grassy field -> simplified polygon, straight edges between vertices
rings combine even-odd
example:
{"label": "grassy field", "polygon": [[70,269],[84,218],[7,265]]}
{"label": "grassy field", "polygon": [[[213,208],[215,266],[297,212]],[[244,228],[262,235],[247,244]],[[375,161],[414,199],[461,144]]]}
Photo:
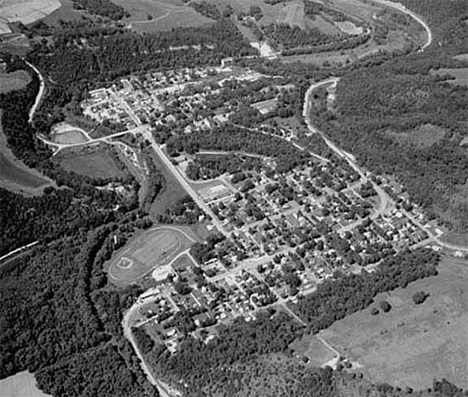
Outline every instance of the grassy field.
{"label": "grassy field", "polygon": [[[444,256],[439,268],[439,276],[421,280],[410,285],[405,289],[399,289],[389,294],[383,294],[375,298],[376,303],[366,310],[352,315],[340,321],[321,333],[322,337],[351,361],[357,363],[366,374],[375,382],[386,382],[392,385],[402,387],[409,386],[415,389],[431,388],[433,378],[439,379],[443,377],[463,388],[468,387],[468,340],[467,336],[468,322],[468,262]],[[385,298],[392,306],[391,312],[372,315],[369,311]],[[431,294],[424,303],[417,305],[412,301],[412,294],[422,290]]]}
{"label": "grassy field", "polygon": [[33,374],[26,371],[24,371],[0,381],[0,397],[45,397],[49,396],[42,392],[37,388],[35,379]]}
{"label": "grassy field", "polygon": [[72,171],[81,175],[85,175],[94,178],[112,178],[123,177],[127,174],[120,169],[110,155],[107,148],[100,146],[89,147],[76,149],[69,149],[63,150],[57,157],[56,161],[58,161],[61,167],[68,171]]}
{"label": "grassy field", "polygon": [[82,129],[73,126],[66,123],[59,123],[52,128],[51,134],[51,138],[53,142],[65,144],[69,144],[82,143],[88,141],[88,139]]}
{"label": "grassy field", "polygon": [[456,245],[454,246],[468,247],[468,234],[464,233],[451,233],[447,234],[444,234],[441,238],[442,241],[446,243]]}
{"label": "grassy field", "polygon": [[26,87],[27,84],[31,81],[31,77],[25,70],[19,70],[11,73],[0,73],[0,93],[7,93],[11,91],[18,90]]}
{"label": "grassy field", "polygon": [[329,362],[336,356],[334,352],[329,348],[319,339],[315,335],[307,334],[302,337],[302,339],[294,341],[290,346],[296,356],[303,356],[308,357],[309,361],[308,365],[314,367],[320,367],[324,365]]}
{"label": "grassy field", "polygon": [[400,143],[413,145],[419,149],[430,147],[435,144],[442,140],[446,135],[446,130],[443,128],[435,125],[429,124],[425,124],[409,132],[400,132],[390,131],[386,132],[386,136],[387,135],[396,141]]}
{"label": "grassy field", "polygon": [[126,286],[136,282],[156,267],[167,265],[181,252],[190,247],[195,239],[185,231],[172,227],[166,227],[162,226],[143,233],[135,238],[121,250],[114,258],[110,264],[108,271],[110,279],[116,284],[120,286]]}
{"label": "grassy field", "polygon": [[133,0],[130,2],[127,0],[111,0],[116,4],[122,6],[132,15],[124,21],[130,23],[133,29],[139,32],[149,32],[171,30],[172,28],[193,26],[194,27],[205,25],[214,21],[200,14],[180,0]]}

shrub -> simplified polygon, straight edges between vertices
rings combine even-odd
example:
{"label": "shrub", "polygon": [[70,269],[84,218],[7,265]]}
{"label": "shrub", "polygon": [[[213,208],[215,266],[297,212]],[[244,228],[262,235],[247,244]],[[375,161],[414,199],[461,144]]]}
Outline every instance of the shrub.
{"label": "shrub", "polygon": [[386,313],[390,311],[392,307],[391,306],[388,301],[383,300],[383,301],[380,302],[380,308]]}
{"label": "shrub", "polygon": [[415,293],[414,293],[412,297],[413,302],[417,305],[422,304],[429,296],[429,294],[424,291],[419,291]]}

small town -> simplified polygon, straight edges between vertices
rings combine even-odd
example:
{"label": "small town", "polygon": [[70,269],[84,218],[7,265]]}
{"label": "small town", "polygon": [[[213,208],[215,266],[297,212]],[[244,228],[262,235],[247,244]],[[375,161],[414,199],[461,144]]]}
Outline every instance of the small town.
{"label": "small town", "polygon": [[[230,154],[235,161],[245,166],[244,170],[229,169],[225,172],[215,172],[210,167],[210,156],[224,156],[224,152],[169,153],[170,148],[161,141],[161,135],[173,129],[189,135],[199,131],[210,131],[225,125],[233,124],[242,108],[251,107],[265,120],[275,110],[285,93],[295,89],[294,85],[281,83],[280,79],[237,67],[224,65],[217,68],[185,69],[128,77],[109,88],[101,88],[90,93],[90,98],[82,103],[84,114],[101,123],[107,120],[127,131],[143,125],[164,148],[163,155],[169,160],[175,172],[190,185],[196,202],[203,205],[204,214],[200,218],[216,236],[197,251],[192,249],[167,265],[157,268],[152,275],[152,287],[139,298],[137,314],[132,318],[132,327],[143,327],[148,334],[174,352],[185,334],[191,334],[207,343],[218,335],[216,325],[229,323],[241,316],[247,321],[255,319],[257,310],[278,306],[295,316],[288,305],[296,303],[299,297],[313,292],[324,280],[348,273],[372,272],[384,257],[395,254],[403,250],[430,244],[431,236],[443,234],[434,222],[428,222],[421,210],[411,202],[398,184],[382,177],[361,175],[344,160],[336,156],[329,160],[313,154],[310,160],[290,170],[277,172],[275,158],[244,153]],[[249,129],[258,133],[271,133],[289,143],[296,138],[297,131],[284,124],[264,124]],[[244,90],[241,105],[234,99],[236,90]],[[247,89],[253,81],[257,83],[260,90]]]}

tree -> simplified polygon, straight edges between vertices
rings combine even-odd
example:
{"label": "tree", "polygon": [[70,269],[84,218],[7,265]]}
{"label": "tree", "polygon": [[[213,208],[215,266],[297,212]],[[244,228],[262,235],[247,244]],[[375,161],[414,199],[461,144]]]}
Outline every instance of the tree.
{"label": "tree", "polygon": [[382,300],[379,305],[382,310],[386,313],[390,311],[392,307],[387,300]]}
{"label": "tree", "polygon": [[416,291],[412,296],[412,298],[413,302],[417,305],[424,303],[424,302],[430,295],[431,294],[424,292],[426,291]]}

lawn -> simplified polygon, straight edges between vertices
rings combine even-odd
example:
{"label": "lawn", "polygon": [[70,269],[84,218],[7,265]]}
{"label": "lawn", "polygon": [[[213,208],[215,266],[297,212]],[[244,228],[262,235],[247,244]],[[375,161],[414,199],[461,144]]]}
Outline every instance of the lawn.
{"label": "lawn", "polygon": [[119,286],[126,286],[136,282],[157,267],[168,265],[171,261],[175,259],[179,253],[189,248],[195,240],[191,233],[185,230],[167,226],[163,226],[152,229],[137,236],[117,253],[110,263],[108,271],[109,276],[112,282]]}
{"label": "lawn", "polygon": [[109,153],[110,149],[103,146],[97,146],[89,147],[62,150],[58,156],[57,160],[63,169],[94,178],[112,178],[125,177],[127,173],[121,169]]}
{"label": "lawn", "polygon": [[0,73],[0,93],[7,93],[11,91],[18,90],[26,87],[31,80],[31,76],[27,72],[23,70],[19,70],[11,73]]}
{"label": "lawn", "polygon": [[[363,311],[354,314],[336,323],[321,333],[322,337],[351,361],[361,366],[361,370],[367,374],[373,382],[386,382],[392,385],[403,387],[409,386],[416,390],[431,387],[433,378],[445,378],[463,388],[468,387],[468,340],[467,336],[468,322],[468,262],[445,255],[439,267],[439,275],[412,283],[405,289],[400,289],[376,297],[375,304]],[[391,312],[372,315],[371,311],[383,298],[392,305]],[[419,290],[431,294],[424,303],[417,305],[412,301],[412,295]]]}

